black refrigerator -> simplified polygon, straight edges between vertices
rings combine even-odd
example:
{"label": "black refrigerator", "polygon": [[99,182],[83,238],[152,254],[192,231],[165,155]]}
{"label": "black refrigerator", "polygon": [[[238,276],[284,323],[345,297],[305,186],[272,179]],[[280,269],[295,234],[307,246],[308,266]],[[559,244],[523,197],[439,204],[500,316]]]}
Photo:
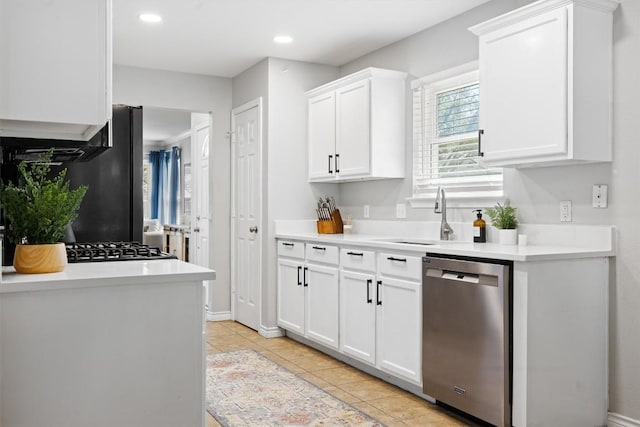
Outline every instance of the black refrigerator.
{"label": "black refrigerator", "polygon": [[142,107],[115,105],[113,109],[112,123],[112,147],[96,157],[86,162],[75,162],[58,167],[57,170],[66,167],[71,187],[85,185],[89,187],[80,207],[77,218],[72,225],[76,241],[81,242],[132,241],[142,242],[143,220],[142,174],[143,168]]}
{"label": "black refrigerator", "polygon": [[[73,234],[66,237],[67,241],[87,242],[130,241],[142,242],[143,222],[143,166],[142,107],[133,107],[114,104],[111,124],[110,147],[85,161],[78,160],[70,161],[61,156],[62,165],[51,165],[51,173],[56,174],[63,168],[67,168],[67,176],[72,189],[82,185],[88,185],[88,189],[79,209],[78,217],[72,224]],[[17,175],[17,161],[9,161],[15,157],[15,144],[3,144],[0,138],[0,145],[3,145],[3,163],[1,168],[3,180],[15,180]],[[45,149],[50,147],[77,146],[78,141],[43,140],[26,140],[32,148],[38,146]],[[5,251],[3,265],[11,265],[13,257],[13,247],[5,240]]]}

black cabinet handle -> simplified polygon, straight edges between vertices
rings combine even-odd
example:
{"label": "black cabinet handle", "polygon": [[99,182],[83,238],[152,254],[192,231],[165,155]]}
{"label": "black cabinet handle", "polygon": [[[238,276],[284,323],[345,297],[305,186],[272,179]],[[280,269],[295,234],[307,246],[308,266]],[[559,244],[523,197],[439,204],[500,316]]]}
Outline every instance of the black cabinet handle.
{"label": "black cabinet handle", "polygon": [[355,256],[359,256],[362,257],[363,255],[363,253],[349,252],[347,252],[347,255]]}
{"label": "black cabinet handle", "polygon": [[308,267],[304,267],[303,273],[303,277],[304,287],[308,287],[307,276]]}
{"label": "black cabinet handle", "polygon": [[478,156],[483,158],[484,154],[481,150],[481,140],[483,133],[484,135],[484,131],[483,129],[479,129],[478,132]]}
{"label": "black cabinet handle", "polygon": [[322,247],[315,246],[311,247],[316,250],[319,250],[326,251],[326,247]]}
{"label": "black cabinet handle", "polygon": [[335,154],[335,172],[338,173],[340,172],[338,162],[339,158],[339,154]]}
{"label": "black cabinet handle", "polygon": [[332,168],[331,170],[332,164],[333,155],[329,155],[328,158],[328,173],[331,174],[333,173]]}
{"label": "black cabinet handle", "polygon": [[297,285],[300,286],[302,285],[302,283],[300,279],[300,273],[302,269],[302,266],[298,266],[297,269]]}
{"label": "black cabinet handle", "polygon": [[382,305],[381,297],[380,294],[380,288],[382,284],[382,281],[377,281],[376,294],[376,301],[377,305]]}
{"label": "black cabinet handle", "polygon": [[393,261],[403,262],[407,262],[407,259],[405,258],[388,257],[387,257],[388,260]]}
{"label": "black cabinet handle", "polygon": [[370,296],[370,286],[372,283],[372,279],[367,279],[366,285],[367,289],[367,303],[370,304],[372,303],[372,300]]}
{"label": "black cabinet handle", "polygon": [[295,245],[292,243],[284,242],[280,243],[284,246],[286,246],[293,247]]}

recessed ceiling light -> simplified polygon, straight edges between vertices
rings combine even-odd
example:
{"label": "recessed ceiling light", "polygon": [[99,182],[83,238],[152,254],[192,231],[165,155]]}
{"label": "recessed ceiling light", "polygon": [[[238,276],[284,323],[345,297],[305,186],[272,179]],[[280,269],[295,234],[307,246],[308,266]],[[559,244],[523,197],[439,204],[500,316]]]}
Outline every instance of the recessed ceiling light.
{"label": "recessed ceiling light", "polygon": [[144,22],[151,23],[158,23],[162,21],[162,17],[159,15],[151,13],[143,13],[139,15],[139,19]]}
{"label": "recessed ceiling light", "polygon": [[274,37],[273,41],[280,44],[287,44],[292,42],[293,41],[292,37],[285,35],[280,35]]}

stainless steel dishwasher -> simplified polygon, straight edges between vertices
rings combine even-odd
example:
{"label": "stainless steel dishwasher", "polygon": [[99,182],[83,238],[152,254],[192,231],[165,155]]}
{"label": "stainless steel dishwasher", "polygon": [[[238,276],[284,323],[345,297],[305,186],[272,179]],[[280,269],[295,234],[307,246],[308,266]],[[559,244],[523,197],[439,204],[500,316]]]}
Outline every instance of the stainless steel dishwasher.
{"label": "stainless steel dishwasher", "polygon": [[512,263],[507,261],[463,258],[451,258],[427,253],[423,260],[423,357],[422,362],[423,392],[440,402],[460,410],[486,422],[502,427],[511,425],[510,387],[510,279]]}

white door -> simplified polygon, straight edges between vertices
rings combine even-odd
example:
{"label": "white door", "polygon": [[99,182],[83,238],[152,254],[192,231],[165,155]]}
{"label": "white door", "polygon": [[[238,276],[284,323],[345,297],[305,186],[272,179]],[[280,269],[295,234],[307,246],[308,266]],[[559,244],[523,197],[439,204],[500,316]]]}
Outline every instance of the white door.
{"label": "white door", "polygon": [[[210,234],[212,217],[210,201],[210,179],[209,156],[210,150],[209,121],[195,126],[192,131],[192,160],[194,164],[192,170],[193,178],[192,178],[195,196],[192,223],[192,233],[190,241],[190,262],[208,268],[212,268],[210,252]],[[205,300],[208,310],[211,306],[211,281],[205,281]]]}
{"label": "white door", "polygon": [[536,156],[568,153],[567,123],[568,59],[567,54],[567,10],[563,8],[488,34],[480,38],[480,125],[484,132],[481,142],[486,161],[526,158]]}
{"label": "white door", "polygon": [[320,180],[333,179],[335,175],[335,97],[334,92],[332,92],[309,99],[308,104],[308,127],[309,167],[308,175],[309,180]]}
{"label": "white door", "polygon": [[308,338],[330,347],[338,349],[339,343],[339,296],[338,269],[333,267],[327,267],[309,264],[305,269],[304,275],[306,290],[306,317],[305,321],[306,335]]}
{"label": "white door", "polygon": [[344,353],[369,363],[375,364],[375,335],[376,327],[375,318],[376,314],[375,295],[375,275],[369,274],[352,272],[342,270],[340,277],[340,333],[341,339],[340,348]]}
{"label": "white door", "polygon": [[302,335],[304,334],[304,303],[305,289],[303,285],[303,266],[301,261],[295,261],[287,259],[278,259],[277,270],[277,322],[278,326]]}
{"label": "white door", "polygon": [[383,277],[378,283],[374,300],[377,306],[377,366],[381,369],[419,384],[421,380],[421,365],[422,315],[422,296],[420,283]]}
{"label": "white door", "polygon": [[262,239],[261,208],[262,173],[261,162],[261,105],[259,100],[233,110],[232,115],[232,134],[234,173],[233,212],[234,241],[233,250],[234,279],[232,296],[234,304],[234,320],[258,331],[259,323],[262,261],[261,244]]}
{"label": "white door", "polygon": [[339,177],[348,177],[370,174],[370,120],[371,116],[370,97],[370,83],[368,79],[342,88],[336,92],[336,154],[335,171]]}

